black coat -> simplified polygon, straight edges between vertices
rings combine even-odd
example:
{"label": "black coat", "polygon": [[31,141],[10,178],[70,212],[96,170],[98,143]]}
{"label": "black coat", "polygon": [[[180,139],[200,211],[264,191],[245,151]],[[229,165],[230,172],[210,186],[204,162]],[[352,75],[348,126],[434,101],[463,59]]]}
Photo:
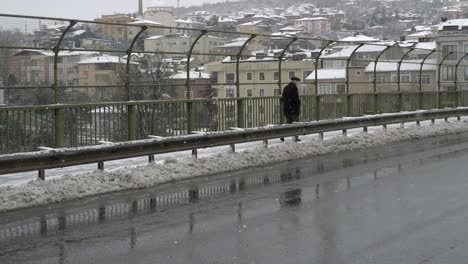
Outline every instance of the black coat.
{"label": "black coat", "polygon": [[301,103],[299,98],[298,89],[295,83],[294,82],[290,82],[287,86],[284,87],[282,94],[282,98],[284,106],[283,111],[284,109],[284,113],[287,117],[290,116],[299,116],[300,112],[300,105]]}

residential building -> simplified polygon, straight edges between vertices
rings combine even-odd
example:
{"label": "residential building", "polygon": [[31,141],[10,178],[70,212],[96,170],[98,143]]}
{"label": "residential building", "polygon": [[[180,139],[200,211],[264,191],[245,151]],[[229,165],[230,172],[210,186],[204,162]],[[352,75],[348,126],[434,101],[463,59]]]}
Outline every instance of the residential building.
{"label": "residential building", "polygon": [[[149,52],[162,51],[167,53],[167,56],[176,57],[185,57],[196,37],[191,37],[187,35],[176,33],[177,34],[165,35],[154,36],[147,38],[144,42],[144,51]],[[195,45],[193,52],[196,53],[216,53],[217,47],[222,45],[225,43],[225,39],[220,38],[208,35],[201,37]],[[216,56],[212,55],[197,55],[195,54],[191,57],[197,58],[201,63],[205,63],[216,59]],[[172,53],[175,55],[170,55]]]}
{"label": "residential building", "polygon": [[[190,71],[189,75],[190,81],[190,98],[209,98],[213,96],[214,91],[211,86],[211,79],[209,74],[202,72]],[[166,85],[170,85],[172,89],[176,99],[184,99],[188,98],[187,93],[187,88],[186,84],[187,76],[187,71],[180,71],[164,80],[163,81]]]}
{"label": "residential building", "polygon": [[468,51],[468,19],[456,19],[452,20],[449,20],[439,25],[436,41],[437,50],[443,51],[437,53],[438,57],[437,63],[442,63],[441,72],[437,74],[440,76],[440,89],[443,91],[468,90],[468,57],[466,57],[460,61],[462,58]]}
{"label": "residential building", "polygon": [[[329,54],[321,56],[323,64],[323,68],[330,69],[345,69],[349,58],[350,62],[350,66],[361,66],[365,67],[371,62],[375,60],[380,53],[382,53],[379,58],[379,60],[394,60],[399,59],[403,56],[403,52],[401,48],[398,44],[394,43],[376,43],[374,44],[369,44],[363,45],[359,49],[357,45],[349,46],[337,46],[333,47],[333,51]],[[392,46],[391,48],[387,49],[388,46]],[[353,57],[350,59],[351,55]]]}
{"label": "residential building", "polygon": [[[176,27],[179,28],[178,30],[177,28],[177,32],[180,33],[192,36],[196,36],[200,34],[202,30],[206,28],[206,23],[204,23],[196,21],[178,19],[174,22],[176,22]],[[183,28],[183,29],[179,29],[181,28]]]}
{"label": "residential building", "polygon": [[[436,60],[429,60],[425,62],[421,69],[422,60],[406,60],[400,64],[400,92],[437,91],[437,69]],[[398,92],[398,61],[393,62],[378,62],[376,68],[374,62],[370,63],[365,69],[365,72],[368,77],[368,92],[374,91],[374,79],[375,77],[376,88],[376,92]]]}
{"label": "residential building", "polygon": [[322,35],[328,33],[330,30],[330,23],[329,19],[322,17],[316,17],[310,18],[303,18],[296,20],[294,24],[295,24],[296,27],[301,27],[303,28],[305,32],[317,35]]}
{"label": "residential building", "polygon": [[[238,25],[238,31],[243,33],[268,35],[272,33],[271,27],[265,24],[263,21],[259,20],[243,23]],[[251,41],[249,45],[252,50],[260,50],[264,49],[268,46],[268,42],[270,38],[266,36],[257,36],[256,38]]]}
{"label": "residential building", "polygon": [[[287,60],[282,62],[281,79],[282,83],[280,87],[278,84],[280,74],[278,69],[279,65],[278,59],[272,57],[264,58],[257,58],[253,57],[240,61],[239,66],[240,97],[253,97],[276,96],[281,94],[281,88],[289,82],[290,77],[296,76],[304,80],[314,69],[314,62],[310,60],[303,60],[299,61]],[[227,98],[236,97],[236,60],[229,57],[220,62],[213,62],[205,65],[205,71],[211,74],[214,89],[217,89],[217,97],[222,98]],[[305,84],[301,83],[299,89],[300,94],[310,94]]]}
{"label": "residential building", "polygon": [[[118,42],[127,41],[128,39],[128,26],[124,25],[120,26],[121,25],[97,24],[96,25],[96,35],[103,37],[109,37]],[[100,18],[95,19],[94,21],[97,22],[127,24],[136,20],[128,15],[122,14],[116,14],[114,15],[105,15]]]}
{"label": "residential building", "polygon": [[[154,6],[146,8],[148,10],[144,12],[143,19],[153,21],[162,24],[163,26],[170,27],[176,27],[176,23],[175,21],[176,19],[172,7],[164,6]],[[165,29],[164,34],[172,34],[177,32],[173,29]]]}
{"label": "residential building", "polygon": [[[85,92],[88,97],[97,100],[111,100],[126,99],[126,91],[123,87],[124,83],[124,75],[126,71],[126,61],[117,56],[106,55],[102,55],[86,58],[78,62],[79,86],[86,86]],[[133,62],[132,61],[131,66],[137,66],[137,63]]]}

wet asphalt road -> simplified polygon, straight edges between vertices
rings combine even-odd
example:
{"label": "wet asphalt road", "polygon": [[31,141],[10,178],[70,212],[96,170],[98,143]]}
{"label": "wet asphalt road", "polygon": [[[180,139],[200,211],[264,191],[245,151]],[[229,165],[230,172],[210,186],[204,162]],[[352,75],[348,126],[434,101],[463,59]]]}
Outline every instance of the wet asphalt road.
{"label": "wet asphalt road", "polygon": [[46,207],[23,210],[2,214],[0,220],[0,263],[269,263],[468,263],[468,142],[468,133],[398,144],[361,151],[326,155],[304,160],[292,161],[262,168],[254,168],[233,173],[200,178],[149,189],[112,194]]}

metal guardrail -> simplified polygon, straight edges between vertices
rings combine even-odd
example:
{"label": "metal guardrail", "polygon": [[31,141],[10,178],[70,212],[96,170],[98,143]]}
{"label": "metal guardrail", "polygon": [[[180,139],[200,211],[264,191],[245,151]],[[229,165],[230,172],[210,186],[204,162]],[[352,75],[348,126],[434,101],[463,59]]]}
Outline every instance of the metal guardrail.
{"label": "metal guardrail", "polygon": [[55,149],[32,153],[22,153],[0,156],[0,174],[12,173],[37,170],[41,171],[48,169],[91,163],[101,163],[100,168],[103,169],[102,162],[111,160],[158,154],[178,151],[189,150],[225,145],[232,145],[252,141],[266,140],[274,138],[318,133],[364,127],[366,131],[368,126],[377,126],[395,123],[415,122],[453,117],[458,117],[468,115],[468,108],[432,110],[409,113],[397,113],[390,115],[381,115],[340,120],[328,120],[309,123],[298,123],[262,128],[238,130],[220,133],[197,134],[159,139],[149,139],[91,147],[64,149]]}

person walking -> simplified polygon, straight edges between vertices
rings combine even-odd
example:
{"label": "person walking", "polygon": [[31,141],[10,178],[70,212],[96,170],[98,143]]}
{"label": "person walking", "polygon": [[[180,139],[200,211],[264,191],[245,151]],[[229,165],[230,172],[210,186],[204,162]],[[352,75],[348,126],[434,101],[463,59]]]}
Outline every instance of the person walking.
{"label": "person walking", "polygon": [[[297,84],[302,80],[295,76],[290,78],[291,82],[283,88],[282,96],[283,106],[283,112],[286,118],[288,124],[298,121],[300,113],[300,106],[301,104],[299,96]],[[296,141],[300,141],[298,137],[294,136]],[[284,141],[284,138],[280,138],[281,141]]]}

